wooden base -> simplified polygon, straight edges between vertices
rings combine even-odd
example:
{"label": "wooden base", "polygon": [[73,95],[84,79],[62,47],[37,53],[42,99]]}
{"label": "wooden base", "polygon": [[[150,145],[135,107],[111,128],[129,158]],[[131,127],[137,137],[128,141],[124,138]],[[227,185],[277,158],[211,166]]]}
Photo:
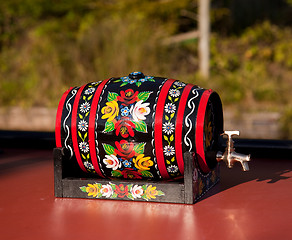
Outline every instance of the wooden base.
{"label": "wooden base", "polygon": [[136,180],[114,179],[106,179],[96,178],[93,176],[88,176],[78,172],[74,165],[68,163],[71,162],[64,148],[54,148],[54,171],[55,193],[55,197],[72,198],[108,199],[119,200],[147,201],[192,204],[196,202],[219,181],[219,166],[207,174],[203,174],[198,167],[196,159],[194,162],[193,153],[188,152],[184,153],[184,178],[177,181],[160,181]]}

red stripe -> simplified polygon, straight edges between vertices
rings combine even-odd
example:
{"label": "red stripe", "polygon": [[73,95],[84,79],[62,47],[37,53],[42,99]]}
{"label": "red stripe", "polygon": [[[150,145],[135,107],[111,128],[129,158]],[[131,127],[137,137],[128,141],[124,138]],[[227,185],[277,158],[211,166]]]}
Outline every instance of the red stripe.
{"label": "red stripe", "polygon": [[184,174],[184,165],[182,147],[182,133],[183,125],[184,113],[187,100],[190,92],[193,86],[194,85],[188,84],[184,89],[180,100],[178,109],[177,114],[175,128],[175,143],[176,159],[178,164],[179,170],[182,175]]}
{"label": "red stripe", "polygon": [[96,150],[95,137],[95,124],[97,112],[97,107],[99,103],[100,97],[100,96],[105,85],[108,81],[110,79],[107,79],[100,83],[98,86],[92,101],[90,114],[89,117],[89,125],[88,129],[89,133],[89,146],[92,163],[96,172],[99,176],[104,177],[100,169],[98,162]]}
{"label": "red stripe", "polygon": [[163,151],[162,133],[163,113],[164,113],[165,101],[168,94],[168,92],[172,84],[175,80],[171,79],[168,79],[164,84],[158,97],[158,98],[155,117],[154,124],[155,122],[154,131],[154,136],[157,162],[159,171],[163,179],[164,178],[169,178],[169,175],[166,169],[166,168]]}
{"label": "red stripe", "polygon": [[85,85],[81,87],[80,87],[77,93],[74,101],[72,114],[71,125],[72,139],[74,152],[78,163],[81,169],[85,172],[87,172],[87,171],[83,164],[80,153],[78,145],[77,136],[77,128],[76,124],[77,118],[77,114],[79,103],[80,97],[83,90],[86,85]]}
{"label": "red stripe", "polygon": [[72,87],[66,91],[62,96],[60,101],[58,105],[56,117],[55,128],[55,136],[56,146],[57,148],[61,148],[62,147],[61,136],[61,128],[62,114],[64,107],[65,101],[69,93],[73,88]]}
{"label": "red stripe", "polygon": [[206,108],[208,101],[209,98],[212,93],[212,90],[205,90],[201,98],[198,109],[196,124],[196,150],[198,161],[202,170],[206,173],[211,171],[210,170],[205,159],[204,140],[204,123]]}

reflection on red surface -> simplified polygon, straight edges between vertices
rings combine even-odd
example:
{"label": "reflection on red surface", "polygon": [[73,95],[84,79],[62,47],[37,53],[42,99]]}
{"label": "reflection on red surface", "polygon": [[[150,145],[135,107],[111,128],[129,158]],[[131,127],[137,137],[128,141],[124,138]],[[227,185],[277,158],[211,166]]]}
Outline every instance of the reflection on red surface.
{"label": "reflection on red surface", "polygon": [[126,239],[243,239],[292,239],[291,223],[292,219],[292,172],[292,160],[253,159],[250,165],[250,172],[242,173],[239,165],[232,170],[226,169],[222,163],[221,174],[221,181],[211,193],[199,202],[192,205],[107,200],[69,199],[55,198],[53,194],[53,164],[51,151],[6,151],[0,155],[0,169],[6,169],[0,172],[0,219],[1,239]]}

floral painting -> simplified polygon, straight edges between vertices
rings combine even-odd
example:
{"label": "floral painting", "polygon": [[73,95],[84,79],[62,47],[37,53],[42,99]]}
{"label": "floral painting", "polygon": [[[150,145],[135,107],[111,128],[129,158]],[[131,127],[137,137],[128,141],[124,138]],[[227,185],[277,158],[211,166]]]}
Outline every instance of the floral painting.
{"label": "floral painting", "polygon": [[157,190],[156,186],[146,184],[142,185],[137,185],[131,184],[127,185],[119,184],[114,184],[110,182],[107,184],[95,183],[80,187],[80,191],[87,193],[88,197],[99,198],[103,198],[101,197],[114,199],[121,198],[127,198],[132,200],[139,199],[143,199],[147,201],[153,199],[155,199],[160,196],[164,196],[165,195],[161,190]]}
{"label": "floral painting", "polygon": [[103,132],[105,133],[115,131],[115,134],[124,138],[131,136],[132,138],[135,134],[134,130],[135,131],[147,133],[147,126],[145,122],[146,116],[151,112],[149,107],[150,103],[146,102],[152,92],[139,92],[132,89],[128,89],[124,91],[120,91],[120,94],[113,92],[109,92],[107,98],[106,106],[102,107],[101,111],[102,115],[101,119],[106,119],[105,127]]}
{"label": "floral painting", "polygon": [[115,141],[115,147],[108,144],[102,144],[106,154],[103,160],[103,162],[107,168],[111,169],[111,173],[112,177],[122,177],[128,179],[142,179],[142,177],[148,178],[152,178],[153,174],[149,171],[151,166],[154,164],[150,157],[144,155],[144,151],[145,143],[137,143],[129,142],[125,140]]}

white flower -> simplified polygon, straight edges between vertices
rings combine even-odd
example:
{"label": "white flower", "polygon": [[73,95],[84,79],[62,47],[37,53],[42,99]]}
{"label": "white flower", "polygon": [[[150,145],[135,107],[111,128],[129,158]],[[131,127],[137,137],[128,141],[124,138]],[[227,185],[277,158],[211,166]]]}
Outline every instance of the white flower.
{"label": "white flower", "polygon": [[169,135],[173,132],[175,128],[174,129],[174,124],[170,122],[166,122],[165,124],[164,122],[162,129],[163,127],[163,132],[164,132]]}
{"label": "white flower", "polygon": [[81,103],[80,110],[83,114],[84,113],[88,112],[90,108],[90,104],[87,102],[86,102],[82,104]]}
{"label": "white flower", "polygon": [[175,112],[176,108],[176,106],[174,104],[170,103],[168,103],[167,105],[166,103],[165,110],[167,113],[171,113]]}
{"label": "white flower", "polygon": [[175,154],[175,150],[173,146],[167,145],[169,146],[165,146],[163,152],[164,150],[164,152],[166,156],[170,156],[174,154]]}
{"label": "white flower", "polygon": [[88,123],[84,120],[80,120],[78,124],[78,126],[79,130],[84,131],[86,131],[88,127]]}
{"label": "white flower", "polygon": [[180,91],[177,89],[171,89],[170,88],[169,93],[172,97],[178,97],[180,95]]}
{"label": "white flower", "polygon": [[167,171],[171,173],[176,173],[178,171],[178,167],[174,165],[169,166],[167,167]]}
{"label": "white flower", "polygon": [[86,89],[84,93],[87,95],[91,95],[90,94],[94,93],[95,89],[96,88],[88,88],[87,91]]}
{"label": "white flower", "polygon": [[113,190],[110,184],[105,184],[107,185],[102,185],[101,190],[100,188],[100,193],[102,193],[102,197],[103,196],[107,198],[111,197],[113,193]]}
{"label": "white flower", "polygon": [[174,84],[177,86],[182,86],[180,87],[186,86],[186,84],[182,82],[176,81]]}
{"label": "white flower", "polygon": [[94,167],[89,161],[85,161],[87,162],[84,162],[84,166],[89,169],[92,169],[93,171]]}
{"label": "white flower", "polygon": [[89,150],[89,146],[87,142],[80,142],[79,144],[79,148],[85,153],[87,153]]}
{"label": "white flower", "polygon": [[117,168],[121,167],[121,164],[118,158],[114,155],[105,155],[105,159],[103,159],[104,165],[105,163],[107,168],[112,168],[114,170],[119,169]]}
{"label": "white flower", "polygon": [[142,187],[137,185],[135,185],[130,189],[132,190],[130,190],[134,199],[139,198],[141,198],[142,194],[143,196],[143,192],[144,192]]}
{"label": "white flower", "polygon": [[147,117],[144,117],[150,113],[150,108],[148,106],[151,104],[149,103],[143,103],[142,99],[141,101],[140,101],[135,104],[136,105],[131,107],[130,112],[132,116],[134,121],[138,121],[137,122],[141,120],[145,120],[146,118]]}

